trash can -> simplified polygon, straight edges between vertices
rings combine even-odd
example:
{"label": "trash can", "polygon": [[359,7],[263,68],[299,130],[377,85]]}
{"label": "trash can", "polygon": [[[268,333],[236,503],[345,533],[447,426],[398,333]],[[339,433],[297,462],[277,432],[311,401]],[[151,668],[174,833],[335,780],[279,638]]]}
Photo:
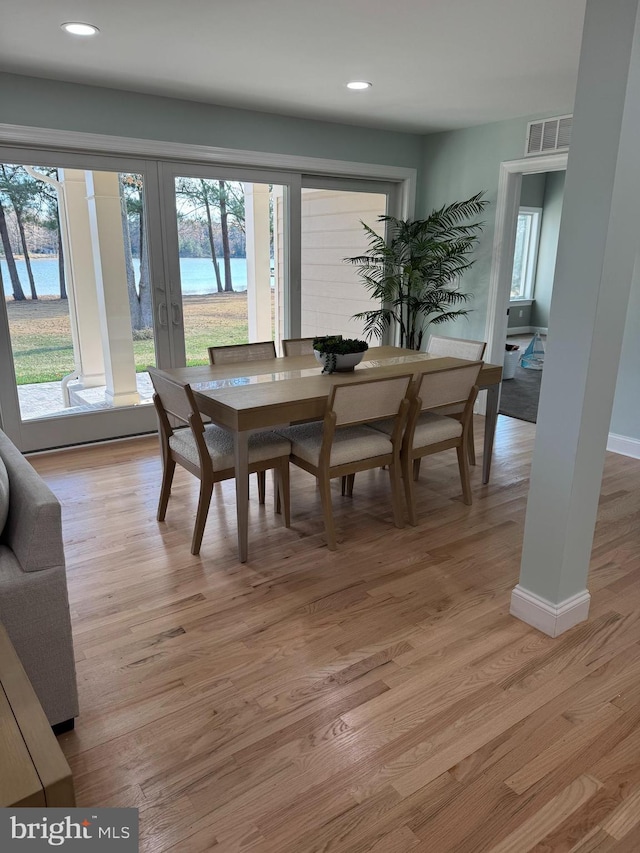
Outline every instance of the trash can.
{"label": "trash can", "polygon": [[504,358],[502,380],[508,380],[514,378],[520,355],[519,347],[515,345],[508,345],[507,343]]}

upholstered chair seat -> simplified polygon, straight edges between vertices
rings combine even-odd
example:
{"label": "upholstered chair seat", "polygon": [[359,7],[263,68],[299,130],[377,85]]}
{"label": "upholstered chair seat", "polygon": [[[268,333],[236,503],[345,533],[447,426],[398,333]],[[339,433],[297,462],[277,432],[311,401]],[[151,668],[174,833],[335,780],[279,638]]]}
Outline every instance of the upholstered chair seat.
{"label": "upholstered chair seat", "polygon": [[[330,467],[363,460],[391,452],[390,438],[369,427],[363,426],[352,426],[337,431],[332,444],[329,461]],[[318,465],[323,442],[323,422],[315,422],[291,427],[286,433],[291,442],[292,454],[314,465]]]}
{"label": "upholstered chair seat", "polygon": [[[212,424],[205,426],[203,436],[211,461],[213,470],[218,472],[234,467],[234,436],[230,431]],[[249,465],[277,457],[289,455],[291,446],[289,441],[273,431],[250,434],[248,443]],[[176,431],[169,437],[169,445],[173,451],[178,453],[193,464],[197,465],[199,461],[198,449],[191,429],[187,427]]]}

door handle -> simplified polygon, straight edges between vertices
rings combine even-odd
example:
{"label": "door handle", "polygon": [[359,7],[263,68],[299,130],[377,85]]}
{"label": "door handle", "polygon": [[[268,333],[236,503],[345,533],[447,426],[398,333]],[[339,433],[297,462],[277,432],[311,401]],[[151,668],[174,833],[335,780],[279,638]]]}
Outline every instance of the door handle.
{"label": "door handle", "polygon": [[168,323],[167,305],[165,301],[158,302],[157,313],[157,321],[159,325],[163,327],[167,327]]}
{"label": "door handle", "polygon": [[180,305],[175,302],[171,304],[172,318],[172,322],[174,326],[179,326],[181,321],[180,314]]}

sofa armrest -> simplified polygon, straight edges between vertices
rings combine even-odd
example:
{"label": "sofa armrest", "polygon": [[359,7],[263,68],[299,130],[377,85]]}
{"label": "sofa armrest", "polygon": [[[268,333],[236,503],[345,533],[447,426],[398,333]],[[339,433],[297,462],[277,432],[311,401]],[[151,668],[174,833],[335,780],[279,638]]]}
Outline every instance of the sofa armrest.
{"label": "sofa armrest", "polygon": [[7,437],[0,430],[0,453],[7,469],[9,480],[9,514],[1,539],[14,553],[23,571],[30,572],[64,565],[64,550],[62,534],[61,509],[59,501],[30,464]]}

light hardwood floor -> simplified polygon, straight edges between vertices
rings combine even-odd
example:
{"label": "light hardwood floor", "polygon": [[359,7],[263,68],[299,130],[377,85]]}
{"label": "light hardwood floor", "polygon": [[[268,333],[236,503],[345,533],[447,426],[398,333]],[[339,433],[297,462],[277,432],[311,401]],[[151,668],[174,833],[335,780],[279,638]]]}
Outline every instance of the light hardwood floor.
{"label": "light hardwood floor", "polygon": [[[461,504],[455,452],[427,459],[418,488],[420,526],[398,530],[393,526],[386,471],[358,475],[353,499],[333,491],[339,551],[329,552],[324,544],[319,493],[309,475],[292,469],[292,530],[251,494],[249,563],[236,562],[235,497],[231,483],[217,485],[200,557],[189,555],[197,481],[178,470],[165,524],[154,521],[161,472],[156,439],[144,439],[31,458],[62,502],[81,708],[76,730],[60,738],[74,774],[78,805],[139,807],[143,851],[304,853],[310,851],[469,853],[640,851],[640,532],[638,521],[640,462],[608,454],[591,575],[591,619],[554,641],[509,616],[509,596],[517,578],[534,425],[500,417],[491,485],[482,487],[479,467],[472,472],[473,507]],[[481,448],[482,419],[475,431]]]}

